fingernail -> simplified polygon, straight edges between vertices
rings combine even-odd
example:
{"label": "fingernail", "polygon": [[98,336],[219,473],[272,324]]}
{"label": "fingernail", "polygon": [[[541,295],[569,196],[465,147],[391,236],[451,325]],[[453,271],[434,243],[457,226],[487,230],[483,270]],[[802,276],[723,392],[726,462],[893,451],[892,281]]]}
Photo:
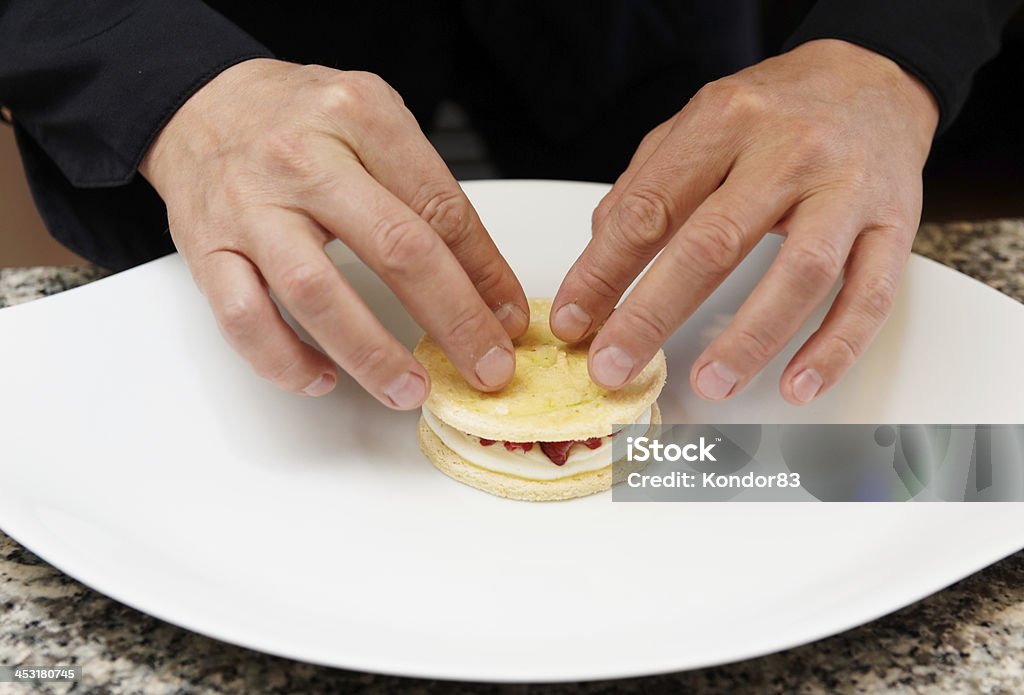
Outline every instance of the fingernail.
{"label": "fingernail", "polygon": [[314,381],[306,387],[303,391],[307,396],[316,397],[322,396],[330,392],[336,384],[336,377],[330,373],[323,373]]}
{"label": "fingernail", "polygon": [[515,367],[514,358],[508,350],[499,346],[492,346],[477,362],[474,370],[477,376],[483,384],[489,387],[497,387],[505,384],[511,379]]}
{"label": "fingernail", "polygon": [[720,362],[711,362],[700,369],[697,375],[696,384],[699,391],[706,398],[712,400],[720,400],[725,398],[735,386],[738,379],[733,371]]}
{"label": "fingernail", "polygon": [[627,382],[636,363],[629,354],[617,346],[609,346],[598,351],[593,358],[593,374],[596,380],[607,388],[618,388]]}
{"label": "fingernail", "polygon": [[497,308],[494,312],[495,316],[509,334],[518,333],[529,321],[527,315],[518,305],[511,303],[506,303]]}
{"label": "fingernail", "polygon": [[793,393],[797,400],[803,403],[809,402],[815,398],[823,385],[823,378],[817,370],[809,368],[800,372],[792,381],[792,387]]}
{"label": "fingernail", "polygon": [[397,409],[411,409],[420,405],[426,397],[426,385],[421,376],[411,372],[406,372],[395,379],[385,390],[385,395]]}
{"label": "fingernail", "polygon": [[571,303],[565,305],[556,311],[551,322],[552,331],[562,339],[570,342],[579,340],[585,336],[591,327],[592,317],[576,303]]}

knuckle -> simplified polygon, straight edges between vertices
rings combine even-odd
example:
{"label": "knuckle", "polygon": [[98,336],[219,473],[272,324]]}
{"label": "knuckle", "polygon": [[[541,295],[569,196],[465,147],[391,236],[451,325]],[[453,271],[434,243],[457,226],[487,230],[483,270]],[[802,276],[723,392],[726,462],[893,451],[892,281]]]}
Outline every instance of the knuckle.
{"label": "knuckle", "polygon": [[419,265],[431,254],[438,239],[429,228],[425,229],[421,219],[415,218],[395,220],[382,218],[373,233],[380,258],[381,267],[386,272],[391,274],[408,272],[413,268]]}
{"label": "knuckle", "polygon": [[577,279],[588,292],[601,298],[613,302],[618,299],[620,293],[614,282],[607,278],[604,271],[591,263],[582,263],[577,266],[576,273]]}
{"label": "knuckle", "polygon": [[768,107],[768,101],[763,92],[755,87],[739,79],[726,77],[707,84],[700,91],[702,98],[715,104],[723,117],[728,118],[747,118],[764,113]]}
{"label": "knuckle", "polygon": [[375,73],[361,70],[350,70],[342,73],[345,80],[356,88],[368,92],[375,92],[388,87],[384,79]]}
{"label": "knuckle", "polygon": [[404,102],[399,92],[393,88],[389,82],[379,75],[375,73],[364,71],[352,71],[352,77],[360,86],[361,92],[377,100],[386,101],[390,100],[398,105],[404,105]]}
{"label": "knuckle", "polygon": [[456,314],[452,319],[446,331],[446,335],[452,344],[460,346],[466,346],[471,345],[478,341],[486,332],[489,315],[481,308],[470,308]]}
{"label": "knuckle", "polygon": [[789,271],[792,276],[815,285],[831,285],[839,276],[842,270],[843,260],[835,244],[825,238],[817,238],[796,243],[782,245],[786,252],[783,259],[784,265]]}
{"label": "knuckle", "polygon": [[336,272],[332,266],[307,261],[292,266],[285,271],[282,276],[282,287],[286,296],[303,307],[314,310],[325,302],[330,295],[331,283]]}
{"label": "knuckle", "polygon": [[472,273],[471,279],[479,295],[484,298],[499,296],[503,296],[508,293],[500,292],[505,286],[507,277],[505,264],[496,257],[486,261]]}
{"label": "knuckle", "polygon": [[424,220],[441,235],[449,246],[456,247],[465,243],[468,238],[473,217],[473,211],[469,202],[461,192],[445,186],[443,189],[424,196],[426,202],[415,206]]}
{"label": "knuckle", "polygon": [[383,81],[370,73],[359,71],[344,71],[336,74],[334,78],[324,83],[320,92],[320,107],[329,114],[348,114],[356,111],[359,107],[375,97]]}
{"label": "knuckle", "polygon": [[338,71],[320,64],[311,63],[297,66],[297,70],[306,82],[319,82],[326,79],[330,79],[337,75]]}
{"label": "knuckle", "polygon": [[291,358],[287,358],[282,360],[271,363],[261,367],[257,366],[255,369],[258,375],[275,384],[285,385],[291,381],[290,376],[296,372],[301,370],[303,363],[301,359]]}
{"label": "knuckle", "polygon": [[373,73],[362,71],[340,71],[320,85],[317,98],[318,109],[332,117],[352,120],[364,126],[379,126],[382,114],[386,112],[381,110],[396,106],[404,107],[404,102],[399,94],[381,77]]}
{"label": "knuckle", "polygon": [[375,342],[364,342],[354,347],[346,359],[347,371],[354,375],[369,375],[383,372],[389,361],[387,348],[382,344]]}
{"label": "knuckle", "polygon": [[592,233],[603,225],[614,206],[612,202],[609,200],[609,196],[605,196],[598,204],[595,208],[591,216],[591,227]]}
{"label": "knuckle", "polygon": [[684,255],[711,274],[718,274],[729,271],[742,260],[745,246],[745,236],[742,226],[734,219],[722,213],[705,213],[692,222],[688,233],[680,238]]}
{"label": "knuckle", "polygon": [[362,100],[355,89],[349,81],[342,77],[337,77],[319,88],[317,99],[319,108],[325,113],[333,116],[342,115],[349,115],[356,111]]}
{"label": "knuckle", "polygon": [[220,189],[220,195],[223,202],[230,210],[234,211],[245,210],[249,208],[254,200],[255,189],[245,177],[239,176],[231,176],[222,182]]}
{"label": "knuckle", "polygon": [[281,173],[294,177],[307,177],[313,173],[314,167],[308,140],[309,135],[297,129],[280,129],[266,134],[261,143],[262,155],[270,171]]}
{"label": "knuckle", "polygon": [[246,295],[236,295],[225,302],[220,308],[219,315],[221,329],[230,337],[236,339],[243,338],[250,334],[259,323],[260,313],[258,304],[253,297]]}
{"label": "knuckle", "polygon": [[674,329],[666,321],[663,314],[642,303],[634,303],[625,314],[629,330],[642,344],[659,346],[665,342]]}
{"label": "knuckle", "polygon": [[920,206],[910,205],[898,200],[884,198],[876,203],[873,212],[876,221],[865,229],[863,233],[882,234],[893,235],[902,240],[909,248],[920,224]]}
{"label": "knuckle", "polygon": [[866,285],[861,300],[863,312],[871,319],[877,322],[884,321],[892,311],[897,292],[897,283],[889,274],[883,274],[871,278]]}
{"label": "knuckle", "polygon": [[845,183],[846,179],[841,174],[845,172],[845,168],[834,151],[835,147],[831,139],[822,133],[822,129],[812,122],[798,119],[789,123],[791,133],[784,146],[779,151],[776,171],[769,177],[772,182],[787,188],[795,184],[801,187],[799,192],[805,193],[809,187],[817,186],[836,180]]}
{"label": "knuckle", "polygon": [[618,226],[623,239],[629,246],[646,250],[659,245],[667,235],[671,217],[667,196],[651,189],[638,189],[625,194],[616,206]]}
{"label": "knuckle", "polygon": [[794,151],[801,157],[807,159],[822,159],[833,152],[835,145],[834,133],[828,128],[822,125],[818,121],[806,119],[798,119],[791,124],[798,136],[797,145]]}
{"label": "knuckle", "polygon": [[675,116],[675,114],[667,120],[660,123],[647,133],[642,139],[636,150],[638,153],[644,151],[651,150],[661,141],[664,136],[666,131],[671,129]]}
{"label": "knuckle", "polygon": [[859,345],[845,336],[839,333],[835,333],[828,337],[826,350],[828,354],[840,356],[842,362],[849,364],[857,361],[862,351]]}
{"label": "knuckle", "polygon": [[778,341],[772,336],[764,335],[760,332],[754,331],[744,328],[738,328],[735,334],[735,339],[741,353],[746,356],[755,364],[764,364],[771,360],[777,352]]}

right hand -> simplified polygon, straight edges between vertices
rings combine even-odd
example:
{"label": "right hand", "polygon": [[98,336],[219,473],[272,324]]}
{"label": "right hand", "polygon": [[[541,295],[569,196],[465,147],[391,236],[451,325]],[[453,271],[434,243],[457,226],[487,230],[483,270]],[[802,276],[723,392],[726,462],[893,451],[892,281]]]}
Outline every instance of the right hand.
{"label": "right hand", "polygon": [[[212,308],[224,337],[257,373],[285,390],[316,396],[329,392],[337,382],[336,363],[383,404],[398,409],[418,408],[429,393],[429,376],[402,344],[384,328],[337,270],[322,247],[333,238],[341,239],[389,285],[420,325],[435,339],[469,383],[482,391],[496,390],[511,381],[515,366],[511,339],[523,334],[529,323],[529,307],[520,284],[490,238],[469,201],[394,90],[374,75],[256,58],[227,69],[190,97],[160,132],[139,168],[166,203],[171,236]],[[319,344],[327,355],[301,340],[279,314],[267,287]]]}

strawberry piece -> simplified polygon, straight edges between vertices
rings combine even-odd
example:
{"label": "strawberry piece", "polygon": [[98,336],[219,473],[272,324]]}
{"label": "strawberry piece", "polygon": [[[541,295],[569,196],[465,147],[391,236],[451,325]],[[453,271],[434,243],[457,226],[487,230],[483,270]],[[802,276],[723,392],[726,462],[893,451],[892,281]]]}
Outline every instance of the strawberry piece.
{"label": "strawberry piece", "polygon": [[518,450],[525,452],[531,451],[533,447],[533,442],[520,442],[504,441],[504,447],[511,452]]}
{"label": "strawberry piece", "polygon": [[578,442],[570,440],[571,441],[549,442],[539,442],[541,448],[545,455],[556,465],[564,465],[568,458],[572,446]]}
{"label": "strawberry piece", "polygon": [[[602,445],[602,437],[594,437],[583,440],[571,440],[555,442],[539,442],[540,447],[546,456],[556,465],[565,465],[574,444],[582,444],[591,449],[596,449]],[[509,452],[519,451],[528,452],[532,450],[535,442],[525,442],[503,441],[504,446]],[[479,445],[484,446],[490,446],[499,441],[479,438]]]}

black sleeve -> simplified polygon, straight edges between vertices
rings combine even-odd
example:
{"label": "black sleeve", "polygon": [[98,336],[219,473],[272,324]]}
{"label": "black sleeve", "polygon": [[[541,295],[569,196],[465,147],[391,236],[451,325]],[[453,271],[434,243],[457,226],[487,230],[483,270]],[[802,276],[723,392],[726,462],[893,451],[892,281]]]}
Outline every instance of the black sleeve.
{"label": "black sleeve", "polygon": [[966,100],[976,71],[999,51],[1001,33],[1014,10],[1022,4],[1021,0],[819,0],[797,30],[786,42],[784,51],[813,39],[833,38],[849,41],[889,57],[923,82],[935,96],[940,108],[940,133],[954,120]]}
{"label": "black sleeve", "polygon": [[156,134],[185,100],[222,70],[243,60],[271,55],[265,47],[199,0],[92,0],[9,0],[0,3],[0,104],[9,108],[32,193],[52,235],[71,249],[102,266],[114,269],[129,267],[173,250],[166,228],[165,210],[158,196],[136,170]]}

